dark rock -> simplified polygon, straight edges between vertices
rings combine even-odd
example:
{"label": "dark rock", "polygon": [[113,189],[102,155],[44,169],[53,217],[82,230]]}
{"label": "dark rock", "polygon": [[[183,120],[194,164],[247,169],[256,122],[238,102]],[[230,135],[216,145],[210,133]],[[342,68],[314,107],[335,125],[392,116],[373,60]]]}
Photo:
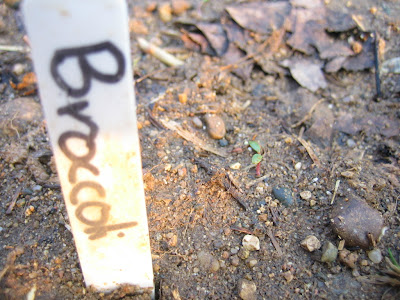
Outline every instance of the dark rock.
{"label": "dark rock", "polygon": [[274,187],[272,191],[276,199],[277,199],[285,206],[289,206],[293,204],[293,195],[291,190],[285,187]]}
{"label": "dark rock", "polygon": [[224,139],[221,139],[219,140],[219,144],[221,147],[225,147],[229,144],[227,140],[223,138]]}
{"label": "dark rock", "polygon": [[332,227],[335,233],[342,237],[346,242],[346,246],[358,246],[365,249],[372,247],[375,242],[380,238],[383,228],[383,219],[380,213],[371,207],[365,202],[361,200],[353,198],[348,201],[337,202],[332,211],[331,218]]}

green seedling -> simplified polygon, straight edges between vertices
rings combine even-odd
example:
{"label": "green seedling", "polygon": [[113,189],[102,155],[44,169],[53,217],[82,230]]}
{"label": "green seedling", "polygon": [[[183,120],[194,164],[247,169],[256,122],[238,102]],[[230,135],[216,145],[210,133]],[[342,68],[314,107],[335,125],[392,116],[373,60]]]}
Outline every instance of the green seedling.
{"label": "green seedling", "polygon": [[390,248],[388,248],[388,252],[390,260],[392,263],[394,265],[399,268],[400,268],[400,265],[399,264],[394,257],[392,253]]}
{"label": "green seedling", "polygon": [[262,156],[263,150],[259,143],[255,141],[249,141],[249,144],[252,149],[257,153],[252,156],[252,163],[256,165],[256,176],[259,177],[261,176],[261,162],[263,158],[263,154]]}

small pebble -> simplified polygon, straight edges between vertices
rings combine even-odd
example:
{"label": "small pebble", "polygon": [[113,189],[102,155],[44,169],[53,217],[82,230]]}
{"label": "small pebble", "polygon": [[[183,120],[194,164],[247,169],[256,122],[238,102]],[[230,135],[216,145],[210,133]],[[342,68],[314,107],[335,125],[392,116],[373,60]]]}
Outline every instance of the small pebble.
{"label": "small pebble", "polygon": [[382,260],[382,255],[380,249],[376,248],[368,252],[367,253],[369,258],[373,263],[377,264],[381,262]]}
{"label": "small pebble", "polygon": [[257,291],[256,285],[254,282],[246,279],[240,279],[238,285],[238,292],[241,299],[246,300],[255,300],[257,299],[256,294],[256,289]]}
{"label": "small pebble", "polygon": [[320,248],[321,246],[321,244],[319,240],[314,236],[313,235],[309,235],[301,242],[301,246],[305,249],[310,252],[312,252]]}
{"label": "small pebble", "polygon": [[256,264],[257,266],[258,261],[255,259],[250,259],[247,261],[247,265],[251,268],[255,266]]}
{"label": "small pebble", "polygon": [[194,117],[193,117],[192,121],[194,126],[199,129],[202,129],[203,128],[203,124],[200,118],[196,116]]}
{"label": "small pebble", "polygon": [[219,144],[221,147],[225,147],[228,146],[229,143],[228,142],[225,138],[223,138],[219,140]]}
{"label": "small pebble", "polygon": [[166,2],[164,3],[159,5],[158,10],[159,16],[161,20],[165,23],[171,21],[172,19],[172,9],[170,3]]}
{"label": "small pebble", "polygon": [[237,248],[231,248],[230,252],[233,254],[237,254],[239,251],[239,249]]}
{"label": "small pebble", "polygon": [[173,14],[178,15],[179,15],[183,13],[188,9],[190,8],[190,4],[188,1],[184,0],[172,0],[172,10]]}
{"label": "small pebble", "polygon": [[384,229],[383,219],[380,213],[376,210],[372,208],[364,201],[353,198],[348,201],[338,201],[334,206],[331,217],[331,224],[335,233],[345,240],[347,246],[358,246],[362,248],[367,249],[372,246],[373,246],[369,236],[370,234],[375,241],[378,241]]}
{"label": "small pebble", "polygon": [[238,253],[238,257],[244,260],[248,258],[250,253],[250,251],[244,248],[242,248]]}
{"label": "small pebble", "polygon": [[29,188],[25,188],[22,190],[22,194],[25,195],[31,195],[35,192],[31,189]]}
{"label": "small pebble", "polygon": [[18,63],[13,66],[12,71],[14,74],[18,76],[21,75],[26,72],[27,66],[23,64],[19,63]]}
{"label": "small pebble", "polygon": [[258,237],[251,235],[245,235],[242,240],[243,248],[248,250],[251,251],[260,250],[260,242]]}
{"label": "small pebble", "polygon": [[241,164],[238,162],[231,164],[230,167],[231,169],[238,170],[241,168]]}
{"label": "small pebble", "polygon": [[330,242],[329,241],[325,243],[322,249],[322,254],[321,261],[324,262],[332,262],[336,260],[338,254],[338,250],[336,246]]}
{"label": "small pebble", "polygon": [[32,189],[34,190],[32,191],[38,192],[42,190],[42,186],[40,185],[35,185]]}
{"label": "small pebble", "polygon": [[289,206],[293,204],[293,197],[292,192],[289,188],[283,187],[274,187],[272,191],[276,199],[280,201],[284,206]]}
{"label": "small pebble", "polygon": [[294,279],[294,277],[291,271],[286,271],[288,272],[284,272],[283,275],[286,281],[289,283]]}
{"label": "small pebble", "polygon": [[31,205],[26,209],[25,214],[26,218],[27,217],[31,215],[35,210],[35,207]]}
{"label": "small pebble", "polygon": [[303,191],[300,193],[300,197],[305,200],[309,200],[310,199],[312,195],[310,191]]}
{"label": "small pebble", "polygon": [[300,170],[302,166],[302,163],[301,162],[297,162],[295,165],[295,170]]}
{"label": "small pebble", "polygon": [[312,200],[311,199],[309,203],[310,207],[316,206],[315,205],[317,204],[317,201],[313,199]]}
{"label": "small pebble", "polygon": [[219,264],[218,260],[211,255],[211,254],[205,251],[200,251],[197,256],[200,266],[205,271],[217,272],[219,269]]}
{"label": "small pebble", "polygon": [[352,275],[355,277],[359,277],[360,275],[360,274],[357,269],[353,269],[352,271]]}
{"label": "small pebble", "polygon": [[231,257],[231,264],[234,266],[238,266],[240,262],[239,257],[236,255],[235,255]]}
{"label": "small pebble", "polygon": [[207,130],[211,138],[216,139],[221,139],[225,136],[226,132],[225,124],[222,118],[218,116],[209,114],[206,114],[204,118],[207,128]]}
{"label": "small pebble", "polygon": [[350,148],[354,148],[356,145],[355,141],[351,139],[348,139],[347,142],[346,141],[348,147]]}
{"label": "small pebble", "polygon": [[161,267],[157,264],[154,264],[153,267],[154,272],[157,273],[159,272],[160,268]]}

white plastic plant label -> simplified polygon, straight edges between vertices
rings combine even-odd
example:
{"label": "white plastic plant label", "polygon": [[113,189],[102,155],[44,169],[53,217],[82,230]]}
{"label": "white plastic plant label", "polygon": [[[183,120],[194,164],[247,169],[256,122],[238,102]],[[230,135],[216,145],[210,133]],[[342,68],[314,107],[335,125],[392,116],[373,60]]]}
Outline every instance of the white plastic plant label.
{"label": "white plastic plant label", "polygon": [[130,54],[127,7],[124,0],[24,0],[23,7],[25,22],[32,49],[33,62],[38,79],[40,96],[56,161],[57,168],[81,266],[86,285],[101,291],[112,290],[123,284],[133,285],[143,288],[153,288],[153,277],[148,228],[144,195],[140,151],[136,119],[136,112]]}

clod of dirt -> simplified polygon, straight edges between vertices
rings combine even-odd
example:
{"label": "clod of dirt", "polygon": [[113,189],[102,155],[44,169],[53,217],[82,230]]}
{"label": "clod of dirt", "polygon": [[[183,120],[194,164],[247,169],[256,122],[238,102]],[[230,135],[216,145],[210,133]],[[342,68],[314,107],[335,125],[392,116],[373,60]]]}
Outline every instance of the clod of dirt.
{"label": "clod of dirt", "polygon": [[334,232],[344,239],[346,241],[346,245],[351,246],[358,246],[367,249],[374,245],[379,239],[383,230],[383,219],[380,213],[371,207],[365,202],[361,200],[353,198],[348,201],[337,202],[332,211],[331,218],[331,222]]}
{"label": "clod of dirt", "polygon": [[39,104],[32,98],[24,97],[26,98],[17,98],[1,105],[0,108],[0,136],[6,135],[11,136],[19,135],[26,132],[31,125],[37,125],[43,120],[43,116],[40,104]]}
{"label": "clod of dirt", "polygon": [[310,252],[312,252],[320,248],[321,246],[321,244],[319,240],[314,236],[313,235],[309,235],[301,242],[301,246],[305,249]]}
{"label": "clod of dirt", "polygon": [[329,241],[325,243],[322,250],[321,262],[332,262],[336,260],[338,253],[338,248],[330,242]]}
{"label": "clod of dirt", "polygon": [[381,262],[382,260],[382,255],[380,249],[376,248],[367,253],[369,258],[373,263],[377,264]]}
{"label": "clod of dirt", "polygon": [[225,124],[222,118],[216,115],[208,114],[206,114],[204,118],[207,128],[207,130],[211,138],[216,139],[221,139],[225,136],[226,132]]}
{"label": "clod of dirt", "polygon": [[260,250],[260,242],[258,237],[251,235],[245,235],[242,241],[243,247],[246,250],[251,251]]}
{"label": "clod of dirt", "polygon": [[276,199],[280,201],[285,207],[289,206],[293,204],[293,198],[292,191],[289,189],[285,187],[274,187],[273,189],[273,193]]}
{"label": "clod of dirt", "polygon": [[249,257],[250,251],[244,248],[243,248],[238,252],[238,256],[242,259],[244,260],[248,258]]}
{"label": "clod of dirt", "polygon": [[220,266],[218,260],[211,254],[205,251],[200,251],[197,256],[200,266],[204,271],[216,272],[219,270]]}
{"label": "clod of dirt", "polygon": [[36,159],[32,157],[28,157],[27,162],[28,169],[29,169],[32,174],[35,178],[38,183],[44,183],[48,180],[50,176],[49,175],[44,168],[40,162]]}
{"label": "clod of dirt", "polygon": [[354,252],[350,252],[350,251],[346,249],[342,249],[344,250],[339,251],[339,260],[346,265],[352,269],[355,269],[356,267],[356,263],[358,259],[358,254]]}
{"label": "clod of dirt", "polygon": [[241,299],[246,300],[254,300],[258,297],[256,297],[256,292],[257,288],[255,283],[246,279],[240,279],[238,285],[238,292]]}
{"label": "clod of dirt", "polygon": [[27,158],[28,154],[28,153],[27,149],[20,144],[18,143],[13,142],[1,152],[1,156],[6,162],[11,164],[20,163],[25,159]]}

